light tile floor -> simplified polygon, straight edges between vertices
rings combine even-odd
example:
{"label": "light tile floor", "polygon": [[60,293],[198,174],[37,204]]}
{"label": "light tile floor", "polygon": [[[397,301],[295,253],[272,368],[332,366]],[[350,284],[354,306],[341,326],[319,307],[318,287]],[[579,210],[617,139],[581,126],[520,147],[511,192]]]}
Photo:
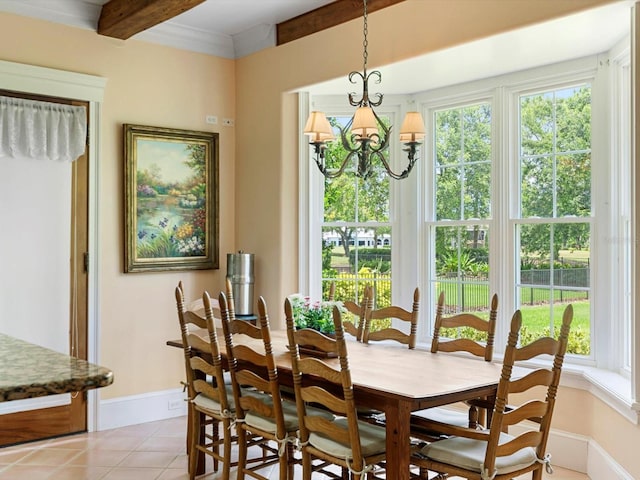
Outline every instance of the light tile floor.
{"label": "light tile floor", "polygon": [[[0,448],[0,479],[51,480],[188,480],[187,459],[185,451],[186,417],[171,419],[93,433],[81,434],[4,448]],[[556,480],[589,480],[586,475],[554,467],[555,474],[544,478]],[[212,461],[207,457],[207,473],[199,478],[203,480],[214,480],[219,477],[212,472]],[[273,468],[268,474],[270,479],[278,478],[277,468]],[[520,477],[528,480],[531,475]],[[323,475],[316,478],[321,480]]]}

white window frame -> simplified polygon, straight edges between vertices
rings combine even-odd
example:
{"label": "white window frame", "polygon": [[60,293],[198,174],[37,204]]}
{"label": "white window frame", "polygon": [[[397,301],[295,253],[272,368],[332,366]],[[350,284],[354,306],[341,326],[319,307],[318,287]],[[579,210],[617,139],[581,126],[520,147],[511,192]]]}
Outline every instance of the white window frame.
{"label": "white window frame", "polygon": [[[510,182],[502,185],[509,198],[510,213],[508,233],[514,233],[519,226],[540,223],[551,225],[563,225],[569,223],[567,217],[544,217],[538,222],[534,219],[522,217],[520,210],[520,194],[519,111],[521,97],[540,92],[556,91],[585,84],[590,85],[592,102],[591,167],[591,215],[587,217],[578,217],[579,223],[590,224],[590,291],[593,295],[590,299],[590,335],[591,347],[589,356],[566,355],[566,362],[595,366],[595,351],[599,350],[596,344],[602,341],[602,335],[597,334],[595,325],[598,306],[602,307],[603,302],[596,299],[594,291],[602,292],[613,287],[612,283],[605,279],[610,277],[608,267],[613,251],[602,248],[599,232],[603,231],[603,223],[608,220],[609,215],[605,215],[596,221],[595,211],[604,212],[603,199],[610,196],[610,181],[600,181],[609,178],[609,171],[599,159],[605,157],[598,154],[603,153],[605,144],[609,143],[608,134],[603,134],[603,129],[598,126],[609,122],[600,117],[600,108],[594,98],[602,96],[602,88],[597,86],[598,82],[596,70],[589,58],[584,71],[580,70],[548,79],[544,78],[531,83],[513,88],[507,87],[510,114],[506,123],[509,130],[510,142],[513,147],[510,157]],[[512,286],[510,300],[517,301],[518,266],[514,265],[510,272],[510,282]],[[607,253],[607,262],[603,264],[602,251]],[[596,189],[595,185],[606,185],[606,189]],[[511,251],[516,255],[518,248],[514,246]],[[598,270],[605,273],[595,275]],[[520,307],[516,304],[511,311]],[[600,299],[606,298],[602,295],[598,295]]]}
{"label": "white window frame", "polygon": [[627,378],[631,378],[633,346],[632,337],[632,311],[633,291],[632,270],[626,267],[633,262],[632,249],[633,243],[632,222],[633,212],[632,205],[633,191],[631,133],[632,104],[631,75],[631,57],[628,45],[619,45],[610,52],[609,59],[602,59],[609,68],[612,99],[609,105],[612,131],[611,155],[620,159],[616,169],[612,169],[613,180],[611,200],[614,210],[619,212],[620,218],[614,238],[621,240],[620,252],[615,265],[614,276],[622,277],[620,309],[610,313],[621,319],[623,326],[612,336],[630,339],[617,351],[618,357],[614,359],[614,365],[619,365],[621,374]]}
{"label": "white window frame", "polygon": [[[424,179],[421,200],[423,204],[425,215],[421,233],[423,238],[421,251],[425,258],[422,276],[424,288],[424,293],[421,297],[423,305],[436,305],[439,292],[435,290],[433,279],[436,277],[435,250],[435,235],[430,234],[435,227],[458,226],[477,224],[487,225],[490,235],[489,258],[493,258],[498,254],[494,247],[493,233],[495,226],[495,210],[497,203],[495,196],[495,188],[490,189],[491,201],[491,213],[488,218],[447,221],[436,220],[436,213],[435,202],[433,202],[436,179],[432,174],[435,170],[435,146],[433,142],[434,122],[434,113],[439,110],[456,108],[483,103],[487,103],[491,106],[492,118],[491,135],[492,139],[491,178],[492,186],[497,181],[495,172],[497,155],[495,149],[496,141],[495,107],[498,100],[494,90],[485,88],[475,83],[469,91],[460,91],[459,95],[455,94],[455,87],[442,91],[442,96],[437,95],[432,98],[421,98],[427,133],[425,148],[429,153],[425,159]],[[424,311],[422,319],[424,325],[418,330],[418,339],[421,343],[430,344],[435,316],[435,308],[431,308]],[[500,276],[490,268],[489,273],[489,284],[491,289]]]}
{"label": "white window frame", "polygon": [[[494,142],[492,178],[493,185],[491,219],[487,222],[491,231],[490,258],[504,258],[500,252],[514,251],[514,239],[509,236],[502,237],[496,232],[508,232],[515,202],[504,185],[517,185],[517,168],[507,158],[517,158],[518,129],[511,119],[517,119],[517,94],[528,89],[554,88],[583,81],[591,83],[593,104],[592,147],[592,178],[609,179],[606,189],[592,187],[592,210],[598,221],[610,217],[612,222],[596,226],[591,239],[594,252],[607,252],[592,256],[592,316],[593,354],[591,358],[572,356],[566,359],[563,384],[588,390],[636,424],[640,407],[635,399],[638,357],[635,347],[627,355],[631,364],[624,365],[624,336],[630,334],[639,337],[632,309],[634,272],[623,276],[625,269],[635,261],[633,248],[635,232],[633,208],[626,209],[619,215],[621,205],[630,205],[628,199],[635,199],[635,180],[630,172],[631,149],[616,147],[620,144],[629,145],[630,127],[619,107],[631,101],[623,95],[623,89],[628,87],[622,78],[623,69],[629,69],[629,38],[604,55],[588,57],[454,86],[422,92],[395,102],[401,106],[413,100],[425,119],[427,135],[416,167],[409,178],[392,184],[393,264],[394,271],[393,302],[411,302],[407,293],[417,284],[421,289],[419,345],[426,346],[430,339],[435,301],[429,285],[433,263],[430,259],[433,248],[429,234],[433,211],[428,199],[432,198],[433,179],[432,111],[445,105],[466,104],[490,99],[493,121],[492,136],[504,138],[502,142]],[[320,234],[311,235],[314,214],[309,208],[309,202],[321,202],[321,178],[309,156],[308,142],[301,136],[301,204],[307,214],[305,227],[301,227],[300,286],[314,293],[314,281],[319,295],[320,263],[314,280],[312,268],[307,268],[313,246],[313,237],[320,239]],[[515,308],[515,271],[513,258],[490,267],[490,286],[500,297],[499,321],[496,333],[496,359],[499,360],[508,331],[508,319]],[[301,118],[306,118],[310,106],[328,113],[341,113],[339,109],[332,110],[324,97],[302,98]],[[617,159],[612,163],[602,163],[603,158]],[[398,154],[399,148],[396,142],[391,148]],[[611,238],[624,240],[612,245]]]}

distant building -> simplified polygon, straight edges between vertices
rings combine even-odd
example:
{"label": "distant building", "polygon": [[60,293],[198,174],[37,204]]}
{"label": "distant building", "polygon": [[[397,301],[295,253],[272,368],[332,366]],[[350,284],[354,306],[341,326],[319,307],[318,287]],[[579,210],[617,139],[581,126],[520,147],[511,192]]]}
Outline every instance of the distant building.
{"label": "distant building", "polygon": [[[350,240],[349,245],[352,246],[356,246],[374,248],[376,240],[373,229],[359,229],[356,233]],[[323,232],[323,241],[327,244],[334,246],[342,246],[342,237],[334,230]],[[391,235],[387,233],[377,235],[377,247],[391,247]]]}

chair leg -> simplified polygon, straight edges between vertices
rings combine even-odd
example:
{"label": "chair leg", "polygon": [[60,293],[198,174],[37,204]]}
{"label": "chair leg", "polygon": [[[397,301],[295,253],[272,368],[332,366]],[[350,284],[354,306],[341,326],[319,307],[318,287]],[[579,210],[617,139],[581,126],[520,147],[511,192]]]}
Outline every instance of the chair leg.
{"label": "chair leg", "polygon": [[288,479],[290,480],[294,480],[295,453],[295,449],[293,444],[289,443],[287,445],[287,449]]}
{"label": "chair leg", "polygon": [[242,426],[237,426],[238,450],[238,473],[237,480],[244,480],[246,467],[247,467],[247,433]]}
{"label": "chair leg", "polygon": [[477,407],[475,406],[470,406],[468,416],[469,414],[469,428],[476,429],[478,428],[479,420],[479,412]]}
{"label": "chair leg", "polygon": [[303,475],[303,480],[311,480],[312,470],[312,466],[311,457],[309,453],[308,453],[303,449],[302,455]]}
{"label": "chair leg", "polygon": [[285,450],[278,460],[279,462],[279,480],[287,480],[291,478],[289,472],[289,449],[285,447]]}
{"label": "chair leg", "polygon": [[[219,422],[215,420],[212,423],[212,439],[213,445],[212,449],[215,454],[219,456]],[[213,466],[214,472],[217,472],[219,467],[219,461],[216,455],[213,458]]]}
{"label": "chair leg", "polygon": [[342,479],[345,480],[349,480],[349,472],[347,468],[343,467],[342,470]]}
{"label": "chair leg", "polygon": [[229,480],[230,474],[231,455],[232,447],[232,442],[231,433],[229,430],[230,424],[230,420],[224,421],[222,426],[224,435],[223,440],[223,457],[224,459],[222,467],[222,480]]}
{"label": "chair leg", "polygon": [[196,411],[190,403],[188,419],[190,420],[188,427],[189,438],[188,439],[188,460],[189,464],[188,469],[190,480],[194,480],[196,475],[199,452],[197,446],[201,428],[200,423],[200,413]]}

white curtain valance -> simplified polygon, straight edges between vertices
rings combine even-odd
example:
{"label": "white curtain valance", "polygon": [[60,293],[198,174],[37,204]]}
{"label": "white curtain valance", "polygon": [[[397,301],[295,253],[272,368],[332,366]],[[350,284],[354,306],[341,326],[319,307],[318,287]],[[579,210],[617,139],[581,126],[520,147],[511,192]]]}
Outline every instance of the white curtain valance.
{"label": "white curtain valance", "polygon": [[87,125],[85,107],[60,104],[0,96],[0,157],[17,157],[38,158],[63,161],[74,161],[85,151]]}

